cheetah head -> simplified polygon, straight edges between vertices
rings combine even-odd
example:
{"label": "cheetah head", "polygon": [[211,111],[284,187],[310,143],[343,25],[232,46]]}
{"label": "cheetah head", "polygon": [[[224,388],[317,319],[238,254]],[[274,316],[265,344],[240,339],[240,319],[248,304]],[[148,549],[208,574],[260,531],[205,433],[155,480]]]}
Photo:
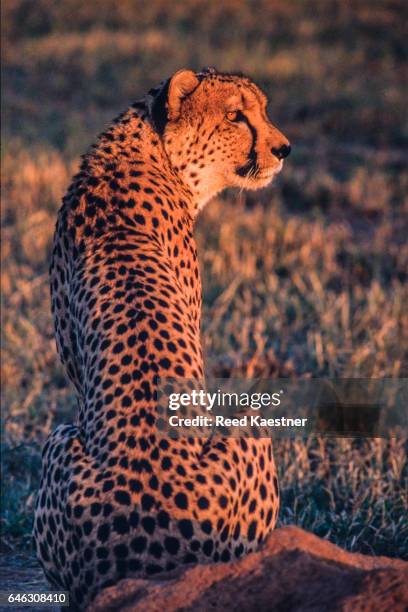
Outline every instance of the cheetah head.
{"label": "cheetah head", "polygon": [[208,69],[200,73],[195,73],[189,70],[180,70],[164,84],[152,107],[152,118],[162,136],[165,149],[174,169],[179,173],[195,195],[198,210],[215,194],[227,187],[237,187],[247,189],[257,189],[267,186],[282,168],[283,160],[290,152],[289,140],[269,121],[266,109],[267,99],[264,93],[248,78],[236,75],[219,73],[214,69]]}

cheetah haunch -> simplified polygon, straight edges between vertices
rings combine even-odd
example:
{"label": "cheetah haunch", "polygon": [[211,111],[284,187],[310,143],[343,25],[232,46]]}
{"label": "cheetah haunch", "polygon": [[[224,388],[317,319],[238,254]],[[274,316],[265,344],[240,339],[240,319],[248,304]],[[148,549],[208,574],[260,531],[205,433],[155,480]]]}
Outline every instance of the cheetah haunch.
{"label": "cheetah haunch", "polygon": [[200,335],[201,287],[196,249],[192,233],[195,217],[206,201],[228,186],[255,189],[268,185],[291,150],[288,141],[270,122],[266,113],[266,97],[249,78],[208,70],[198,74],[183,69],[117,118],[84,157],[79,173],[75,176],[58,214],[51,268],[52,307],[59,355],[77,392],[79,408],[76,424],[57,427],[44,447],[42,479],[35,512],[34,536],[38,555],[50,584],[70,592],[73,605],[84,609],[100,590],[126,577],[145,577],[196,562],[225,562],[254,550],[275,525],[278,509],[278,487],[270,440],[216,438],[171,440],[159,436],[155,427],[157,379],[161,377],[204,379]]}

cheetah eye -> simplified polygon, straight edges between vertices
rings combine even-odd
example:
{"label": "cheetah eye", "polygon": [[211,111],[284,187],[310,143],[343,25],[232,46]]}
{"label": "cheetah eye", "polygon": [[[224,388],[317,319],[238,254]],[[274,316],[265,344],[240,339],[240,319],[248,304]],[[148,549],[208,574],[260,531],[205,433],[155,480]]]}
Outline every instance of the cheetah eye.
{"label": "cheetah eye", "polygon": [[239,112],[237,111],[230,111],[226,113],[226,116],[229,121],[233,122],[237,121],[239,114]]}

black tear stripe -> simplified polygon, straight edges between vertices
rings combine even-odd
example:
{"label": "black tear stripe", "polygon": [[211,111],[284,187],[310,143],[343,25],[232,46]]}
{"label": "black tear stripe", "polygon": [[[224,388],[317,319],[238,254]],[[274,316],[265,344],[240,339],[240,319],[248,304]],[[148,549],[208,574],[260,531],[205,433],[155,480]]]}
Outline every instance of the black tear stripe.
{"label": "black tear stripe", "polygon": [[168,92],[170,83],[170,79],[168,79],[163,86],[158,94],[155,98],[152,107],[151,114],[151,118],[153,122],[155,128],[158,133],[162,136],[165,128],[168,121],[168,117],[166,105],[168,98]]}
{"label": "black tear stripe", "polygon": [[237,122],[241,121],[247,124],[252,136],[252,143],[251,148],[248,155],[248,161],[242,166],[236,170],[236,174],[240,176],[245,177],[251,170],[256,169],[257,165],[257,156],[256,152],[257,136],[257,131],[244,114],[240,111],[238,111],[236,121]]}

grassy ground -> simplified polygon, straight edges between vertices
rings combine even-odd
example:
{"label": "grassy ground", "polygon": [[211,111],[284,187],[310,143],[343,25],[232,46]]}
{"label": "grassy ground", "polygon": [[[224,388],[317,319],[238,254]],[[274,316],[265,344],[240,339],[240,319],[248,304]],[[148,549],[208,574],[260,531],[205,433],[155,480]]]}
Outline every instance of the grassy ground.
{"label": "grassy ground", "polygon": [[[203,332],[209,373],[219,376],[278,377],[408,377],[408,243],[407,175],[404,171],[403,149],[407,142],[403,73],[406,62],[401,13],[405,4],[396,0],[319,1],[289,0],[204,2],[200,0],[134,2],[105,0],[101,3],[14,0],[3,5],[3,265],[1,278],[3,293],[3,381],[7,383],[3,401],[3,468],[2,543],[6,552],[22,548],[29,542],[34,498],[39,476],[41,443],[57,422],[71,420],[76,401],[56,357],[49,308],[47,273],[53,228],[60,199],[78,162],[78,156],[115,113],[177,68],[210,66],[245,71],[263,85],[271,100],[270,117],[294,143],[293,153],[272,190],[254,194],[229,193],[208,205],[196,227],[204,282]],[[408,557],[407,445],[404,439],[354,441],[313,439],[276,442],[275,451],[281,475],[282,500],[281,523],[296,523],[353,551]]]}

